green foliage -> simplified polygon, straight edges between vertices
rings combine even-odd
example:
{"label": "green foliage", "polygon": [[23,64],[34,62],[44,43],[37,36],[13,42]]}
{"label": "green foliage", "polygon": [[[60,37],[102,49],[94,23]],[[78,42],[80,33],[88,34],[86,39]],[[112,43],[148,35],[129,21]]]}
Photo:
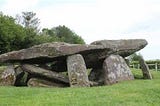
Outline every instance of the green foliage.
{"label": "green foliage", "polygon": [[55,35],[55,31],[53,29],[43,28],[42,31],[41,35],[44,36],[48,37],[48,38],[53,40],[54,41],[60,41],[58,37]]}
{"label": "green foliage", "polygon": [[43,39],[41,39],[42,37],[39,38],[39,28],[40,20],[36,17],[36,13],[30,12],[22,12],[22,15],[17,15],[16,17],[16,21],[19,25],[23,26],[24,31],[25,29],[24,35],[25,33],[25,38],[21,45],[22,45],[22,48],[27,48],[32,46],[36,44],[40,44],[44,42],[44,40],[47,40],[46,43],[48,40],[48,39],[43,37]]}
{"label": "green foliage", "polygon": [[[153,64],[157,63],[160,64],[160,60],[147,60],[149,61],[144,61],[148,64]],[[138,64],[140,62],[136,61],[132,61],[131,63],[134,64]]]}
{"label": "green foliage", "polygon": [[2,13],[0,13],[0,54],[15,50],[17,50],[30,47],[34,45],[44,43],[58,41],[70,43],[79,44],[83,44],[85,43],[83,39],[64,25],[62,26],[55,27],[51,29],[44,28],[41,33],[37,33],[39,32],[39,20],[36,16],[36,13],[30,12],[22,12],[22,16],[18,15],[17,16],[15,20],[13,17],[5,15]]}
{"label": "green foliage", "polygon": [[139,61],[140,58],[144,58],[143,57],[139,52],[139,54],[135,53],[129,56],[130,61]]}
{"label": "green foliage", "polygon": [[160,64],[160,60],[150,60],[146,61],[146,63],[151,64],[155,64],[156,63]]}
{"label": "green foliage", "polygon": [[35,42],[34,40],[35,44],[36,45],[44,43],[54,42],[58,40],[50,36],[46,35],[37,35],[39,36],[35,36]]}
{"label": "green foliage", "polygon": [[16,22],[24,27],[28,29],[33,29],[31,30],[37,33],[39,32],[39,30],[40,18],[39,20],[36,16],[36,13],[30,12],[22,12],[22,15],[17,15],[16,18]]}
{"label": "green foliage", "polygon": [[52,37],[58,41],[69,43],[74,44],[85,44],[84,40],[74,32],[67,27],[63,25],[64,26],[58,26],[51,29],[44,28],[42,31],[43,31],[43,33]]}
{"label": "green foliage", "polygon": [[1,14],[0,17],[0,54],[3,53],[14,50],[17,50],[22,48],[21,45],[22,43],[25,39],[25,31],[22,26],[21,26],[17,24],[16,25],[14,18],[12,18],[12,17]]}
{"label": "green foliage", "polygon": [[27,48],[36,44],[37,42],[35,41],[37,41],[35,36],[37,36],[36,32],[34,32],[34,29],[30,28],[25,28],[15,22],[15,19],[12,17],[1,14],[0,17],[0,54],[11,51],[15,50],[24,49],[22,48]]}
{"label": "green foliage", "polygon": [[[109,86],[105,86],[86,88],[39,88],[19,87],[0,87],[0,95],[1,93],[0,100],[0,105],[4,105],[29,106],[27,105],[34,106],[39,106],[43,105],[48,106],[96,106],[159,106],[160,102],[160,98],[159,93],[160,95],[160,88],[159,90],[160,84],[160,72],[153,72],[152,70],[152,74],[156,77],[152,80],[148,80],[138,79],[131,81],[127,81],[116,84]],[[134,68],[133,72],[142,75],[138,72],[141,70],[135,70]]]}

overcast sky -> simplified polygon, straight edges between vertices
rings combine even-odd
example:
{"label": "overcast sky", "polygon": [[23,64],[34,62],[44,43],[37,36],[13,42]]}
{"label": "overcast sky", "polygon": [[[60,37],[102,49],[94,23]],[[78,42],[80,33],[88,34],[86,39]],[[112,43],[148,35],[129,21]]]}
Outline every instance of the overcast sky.
{"label": "overcast sky", "polygon": [[44,28],[44,27],[51,28],[60,25],[65,25],[83,38],[87,44],[88,44],[96,40],[109,39],[128,39],[139,38],[146,39],[149,44],[142,50],[140,52],[146,60],[155,59],[160,59],[160,38],[159,40],[160,34],[160,0],[0,0],[0,9],[4,14],[8,14],[14,17],[17,14],[19,14],[24,11],[32,11],[37,13],[37,17],[41,20],[41,27]]}

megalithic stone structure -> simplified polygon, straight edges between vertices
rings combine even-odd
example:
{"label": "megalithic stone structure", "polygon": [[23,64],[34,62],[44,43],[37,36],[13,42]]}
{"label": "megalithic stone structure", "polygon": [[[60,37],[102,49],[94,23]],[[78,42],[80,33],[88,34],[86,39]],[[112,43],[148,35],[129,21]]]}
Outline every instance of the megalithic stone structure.
{"label": "megalithic stone structure", "polygon": [[[62,42],[46,43],[38,45],[25,49],[20,50],[18,51],[14,51],[0,55],[0,62],[8,62],[15,63],[15,62],[19,63],[38,64],[44,64],[48,63],[53,62],[53,71],[61,72],[64,71],[62,70],[67,71],[66,63],[66,59],[69,55],[80,54],[83,56],[86,64],[87,68],[96,68],[100,66],[103,62],[104,59],[110,55],[113,54],[121,55],[122,57],[126,57],[143,48],[147,45],[147,41],[143,39],[129,39],[127,40],[108,40],[96,41],[90,44],[91,45],[79,44],[70,44]],[[60,63],[61,65],[58,64]]]}
{"label": "megalithic stone structure", "polygon": [[[73,87],[80,87],[84,86],[86,87],[98,85],[102,85],[107,84],[106,79],[110,74],[108,69],[116,68],[114,69],[118,72],[115,72],[115,75],[121,75],[117,77],[118,81],[121,81],[122,77],[121,76],[124,76],[124,78],[130,77],[128,76],[126,77],[126,73],[127,68],[119,68],[120,65],[122,67],[126,65],[121,65],[120,61],[116,61],[118,62],[114,63],[114,59],[111,59],[111,55],[118,55],[123,57],[123,58],[128,56],[140,50],[146,46],[148,44],[146,40],[142,39],[129,39],[125,40],[104,40],[96,41],[88,45],[86,44],[72,44],[61,42],[46,43],[38,45],[33,46],[29,48],[20,50],[18,51],[14,51],[3,54],[0,55],[0,62],[4,63],[8,63],[17,64],[18,62],[18,66],[22,69],[19,74],[19,72],[18,68],[14,69],[13,70],[13,74],[15,70],[16,72],[16,81],[15,85],[20,86],[21,86],[21,82],[20,84],[18,76],[23,79],[21,72],[23,73],[27,73],[28,76],[24,83],[25,86],[29,80],[29,85],[34,82],[33,86],[40,79],[42,82],[38,85],[49,84],[48,82],[53,82],[57,84],[69,86],[69,84]],[[88,80],[87,70],[85,70],[89,68],[93,69],[92,70],[89,76],[89,77],[91,81]],[[113,64],[117,64],[116,67],[115,67],[107,61],[112,61]],[[112,56],[115,57],[121,60],[119,56]],[[119,74],[117,73],[122,73],[123,75]],[[121,71],[118,70],[120,69]],[[64,73],[61,72],[66,72]],[[42,80],[47,80],[45,81]]]}

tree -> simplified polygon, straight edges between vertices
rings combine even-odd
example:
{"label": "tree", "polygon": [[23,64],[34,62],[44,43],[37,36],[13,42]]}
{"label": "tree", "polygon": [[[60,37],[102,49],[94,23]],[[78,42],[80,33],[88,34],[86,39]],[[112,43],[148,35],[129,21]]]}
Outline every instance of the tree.
{"label": "tree", "polygon": [[37,41],[41,39],[37,38],[39,37],[39,29],[40,31],[39,27],[40,21],[36,16],[36,13],[30,12],[22,12],[22,15],[17,15],[16,17],[16,21],[19,25],[23,26],[25,31],[25,36],[26,34],[24,41],[21,45],[23,45],[23,48],[27,48],[36,44],[38,44],[42,41]]}
{"label": "tree", "polygon": [[14,50],[22,49],[23,48],[22,45],[24,41],[26,36],[25,31],[23,27],[15,23],[15,19],[13,17],[5,15],[4,16],[2,12],[0,15],[0,54],[3,53]]}
{"label": "tree", "polygon": [[37,34],[40,30],[39,27],[40,21],[41,20],[36,17],[36,13],[30,12],[22,12],[22,15],[16,15],[16,19],[17,23],[23,26],[28,29],[33,29],[33,32],[34,30]]}
{"label": "tree", "polygon": [[44,28],[43,27],[41,35],[48,36],[52,38],[54,42],[55,41],[59,41],[59,38],[56,36],[54,28],[52,31],[52,29]]}
{"label": "tree", "polygon": [[10,16],[4,15],[2,12],[0,15],[0,54],[11,51],[15,50],[24,49],[22,48],[27,48],[36,44],[38,44],[42,42],[38,41],[38,36],[34,31],[34,29],[30,28],[25,28],[19,24],[17,24],[14,18]]}
{"label": "tree", "polygon": [[50,29],[46,28],[42,29],[42,35],[47,35],[53,38],[52,40],[57,41],[65,42],[75,44],[85,44],[84,40],[74,32],[67,27],[63,25],[64,26],[60,26],[54,27]]}
{"label": "tree", "polygon": [[[61,41],[69,43],[75,43],[84,44],[85,43],[83,39],[68,28],[65,26],[60,26],[52,28],[53,29],[44,28],[41,33],[38,33],[36,32],[39,25],[39,19],[37,18],[35,18],[35,13],[29,12],[23,12],[23,18],[20,17],[16,19],[10,16],[4,15],[1,11],[0,14],[0,54],[11,51],[16,50],[27,48],[32,46],[38,44],[49,42],[57,41]],[[21,20],[24,19],[23,21]]]}
{"label": "tree", "polygon": [[129,56],[129,57],[131,61],[138,61],[142,58],[144,57],[139,53],[140,54],[135,53]]}
{"label": "tree", "polygon": [[64,26],[58,26],[53,28],[49,30],[50,29],[43,29],[44,32],[45,30],[47,34],[55,38],[55,40],[56,38],[58,42],[59,41],[75,44],[85,44],[84,40],[74,32],[67,27],[63,25]]}

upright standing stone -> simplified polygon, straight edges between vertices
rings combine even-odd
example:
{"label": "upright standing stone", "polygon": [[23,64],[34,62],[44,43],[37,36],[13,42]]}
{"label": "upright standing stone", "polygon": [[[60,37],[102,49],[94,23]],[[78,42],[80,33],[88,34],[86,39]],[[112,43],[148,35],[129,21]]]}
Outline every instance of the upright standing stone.
{"label": "upright standing stone", "polygon": [[145,79],[152,79],[152,76],[149,70],[149,67],[148,66],[142,57],[140,57],[139,61],[142,71],[144,80]]}
{"label": "upright standing stone", "polygon": [[88,78],[86,67],[83,57],[79,54],[74,54],[76,55],[68,56],[67,61],[68,74],[70,83],[71,88],[72,87],[89,87],[90,85]]}
{"label": "upright standing stone", "polygon": [[15,73],[14,66],[10,64],[9,64],[5,70],[3,71],[1,76],[0,77],[0,85],[7,86],[13,86],[15,83],[16,78]]}
{"label": "upright standing stone", "polygon": [[134,79],[134,78],[130,70],[125,61],[121,56],[117,55],[111,55],[107,58],[106,58],[103,64],[104,76],[104,84],[107,85],[113,84],[118,82],[126,80],[130,80]]}

